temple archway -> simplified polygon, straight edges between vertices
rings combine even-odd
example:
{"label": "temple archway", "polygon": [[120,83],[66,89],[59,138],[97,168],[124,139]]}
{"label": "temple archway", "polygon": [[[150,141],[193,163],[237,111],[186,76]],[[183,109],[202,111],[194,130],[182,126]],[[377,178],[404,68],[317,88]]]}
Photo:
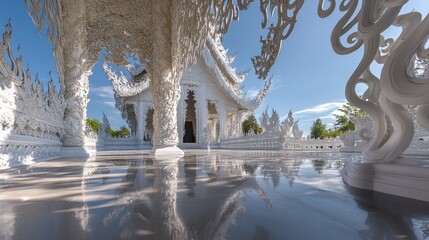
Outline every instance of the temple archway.
{"label": "temple archway", "polygon": [[197,136],[196,127],[196,112],[195,103],[196,103],[194,91],[190,90],[189,92],[188,90],[186,101],[185,99],[186,105],[186,109],[184,129],[183,143],[196,143],[196,134]]}

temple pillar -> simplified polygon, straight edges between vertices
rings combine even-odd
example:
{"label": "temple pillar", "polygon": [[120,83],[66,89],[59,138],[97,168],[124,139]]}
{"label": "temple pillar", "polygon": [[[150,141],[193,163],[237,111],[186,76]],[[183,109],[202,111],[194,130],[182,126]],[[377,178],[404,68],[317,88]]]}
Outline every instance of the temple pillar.
{"label": "temple pillar", "polygon": [[209,136],[206,135],[211,133],[208,130],[210,126],[209,125],[208,106],[207,108],[208,101],[204,98],[205,94],[205,90],[201,89],[198,96],[196,104],[197,106],[197,136],[197,143],[198,143],[203,146],[207,145],[209,140]]}
{"label": "temple pillar", "polygon": [[159,1],[154,1],[152,7],[153,25],[151,62],[148,67],[148,71],[151,78],[151,91],[155,111],[153,121],[154,130],[153,139],[153,150],[152,154],[157,155],[185,155],[177,146],[179,142],[177,126],[177,109],[180,93],[180,80],[182,72],[172,65],[171,39],[172,41],[171,26],[171,0],[161,0]]}
{"label": "temple pillar", "polygon": [[91,155],[92,150],[85,149],[85,139],[86,115],[88,99],[87,97],[89,88],[88,78],[91,73],[91,69],[94,64],[88,61],[88,49],[86,43],[86,21],[85,0],[72,1],[64,1],[62,8],[65,14],[63,14],[63,28],[64,32],[62,48],[63,62],[63,74],[64,78],[61,82],[63,92],[67,103],[64,116],[65,134],[62,140],[63,146],[60,153],[64,157],[85,157]]}
{"label": "temple pillar", "polygon": [[186,105],[187,105],[185,101],[187,97],[187,93],[188,89],[183,90],[183,88],[181,91],[178,109],[179,109],[178,114],[178,127],[179,143],[183,143],[184,134],[184,129],[186,114]]}
{"label": "temple pillar", "polygon": [[208,112],[206,96],[206,91],[205,87],[203,87],[199,86],[195,91],[196,107],[196,143],[200,144],[201,145],[205,145],[206,143],[205,130],[208,125],[207,123],[208,121]]}
{"label": "temple pillar", "polygon": [[242,127],[242,121],[243,115],[244,117],[243,111],[239,110],[237,116],[237,137],[239,137],[243,136]]}
{"label": "temple pillar", "polygon": [[225,127],[227,123],[226,122],[226,111],[225,106],[222,100],[219,104],[219,110],[218,108],[219,116],[220,125],[219,134],[219,138],[218,136],[219,141],[223,140],[225,135],[226,135],[225,131]]}
{"label": "temple pillar", "polygon": [[137,120],[137,124],[136,137],[140,145],[143,145],[144,141],[144,130],[146,122],[146,116],[145,109],[147,108],[143,102],[138,102],[135,107]]}
{"label": "temple pillar", "polygon": [[218,136],[217,135],[217,131],[216,131],[218,119],[217,118],[213,118],[211,121],[211,137],[212,143],[217,143]]}

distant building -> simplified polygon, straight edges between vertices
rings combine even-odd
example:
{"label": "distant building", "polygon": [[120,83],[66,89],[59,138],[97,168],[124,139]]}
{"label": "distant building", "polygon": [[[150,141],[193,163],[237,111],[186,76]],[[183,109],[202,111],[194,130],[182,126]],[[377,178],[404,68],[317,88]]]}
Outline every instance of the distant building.
{"label": "distant building", "polygon": [[[223,140],[241,136],[242,132],[241,126],[243,119],[257,108],[268,91],[271,82],[269,80],[254,98],[246,97],[239,85],[246,78],[246,74],[239,74],[231,66],[233,59],[228,56],[220,41],[208,38],[202,56],[198,57],[196,63],[183,72],[180,84],[180,99],[177,107],[178,133],[181,147],[203,147],[209,144],[218,144]],[[123,117],[129,124],[132,134],[142,144],[151,142],[153,133],[153,119],[154,109],[149,77],[143,66],[127,66],[127,70],[132,79],[127,79],[123,74],[119,76],[104,63],[104,69],[107,77],[112,84],[115,92],[116,106],[121,112]]]}

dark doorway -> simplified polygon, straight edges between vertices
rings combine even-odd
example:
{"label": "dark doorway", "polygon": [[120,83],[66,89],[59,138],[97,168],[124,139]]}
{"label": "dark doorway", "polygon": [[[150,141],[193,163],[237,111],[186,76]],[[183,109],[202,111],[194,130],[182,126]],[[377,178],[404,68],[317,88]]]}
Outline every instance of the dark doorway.
{"label": "dark doorway", "polygon": [[183,143],[196,143],[196,114],[195,103],[196,103],[194,91],[188,91],[187,98],[185,101],[187,103],[185,120],[184,131]]}

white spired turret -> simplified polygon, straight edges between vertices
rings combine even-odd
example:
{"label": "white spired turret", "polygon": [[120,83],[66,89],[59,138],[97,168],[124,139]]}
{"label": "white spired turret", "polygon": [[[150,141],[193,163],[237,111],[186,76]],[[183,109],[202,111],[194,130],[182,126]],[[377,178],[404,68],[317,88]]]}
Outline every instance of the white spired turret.
{"label": "white spired turret", "polygon": [[[238,74],[235,68],[231,66],[234,58],[228,56],[220,40],[208,37],[202,55],[198,57],[196,63],[183,72],[180,84],[180,98],[177,111],[180,147],[205,147],[209,144],[213,148],[223,140],[236,137],[241,134],[241,124],[245,117],[258,107],[269,90],[271,79],[267,81],[256,97],[252,98],[246,97],[240,85],[246,78],[248,74]],[[150,79],[143,65],[126,65],[129,79],[121,71],[118,76],[108,65],[104,64],[104,70],[115,91],[116,106],[121,112],[123,117],[128,123],[134,136],[142,143],[151,141],[153,130],[153,99],[150,89]]]}

